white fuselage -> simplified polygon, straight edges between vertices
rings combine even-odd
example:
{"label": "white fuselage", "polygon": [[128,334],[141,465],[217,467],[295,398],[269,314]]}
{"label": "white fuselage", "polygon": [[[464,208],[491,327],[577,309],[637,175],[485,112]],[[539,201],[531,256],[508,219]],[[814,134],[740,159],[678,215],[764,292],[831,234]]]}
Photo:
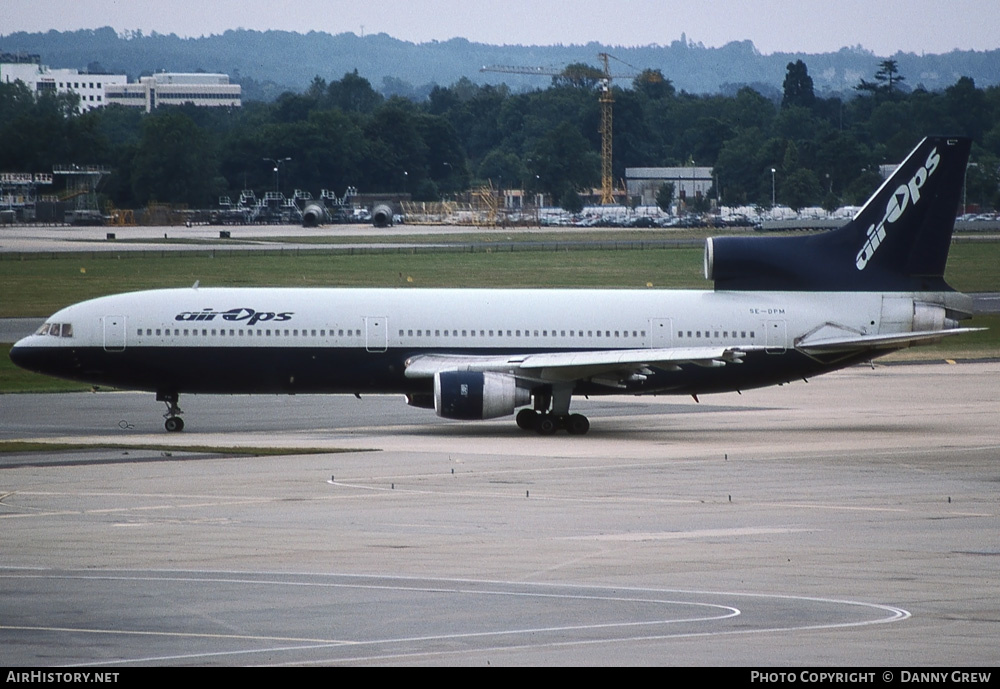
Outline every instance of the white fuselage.
{"label": "white fuselage", "polygon": [[[490,349],[516,352],[523,350],[624,349],[713,345],[793,348],[797,338],[829,322],[861,334],[908,331],[913,326],[896,317],[883,328],[883,293],[732,292],[637,290],[331,289],[174,289],[122,294],[91,300],[60,310],[46,322],[72,324],[72,337],[29,337],[17,346],[93,347],[114,350],[137,348],[227,348],[316,347],[378,351],[400,348],[441,350]],[[893,294],[893,300],[913,301],[914,295]]]}
{"label": "white fuselage", "polygon": [[15,345],[22,356],[34,352],[52,359],[61,349],[67,354],[58,365],[46,365],[45,372],[98,384],[129,388],[186,392],[407,392],[423,389],[427,382],[405,379],[405,362],[421,354],[519,355],[527,353],[719,347],[753,350],[743,363],[712,372],[695,365],[652,377],[641,384],[616,387],[577,385],[589,394],[632,392],[710,392],[748,388],[819,373],[851,363],[848,357],[816,359],[795,350],[798,339],[824,328],[860,335],[911,330],[914,295],[828,292],[737,292],[642,290],[329,289],[191,288],[130,293],[98,298],[60,310],[46,322],[56,334],[36,334]]}

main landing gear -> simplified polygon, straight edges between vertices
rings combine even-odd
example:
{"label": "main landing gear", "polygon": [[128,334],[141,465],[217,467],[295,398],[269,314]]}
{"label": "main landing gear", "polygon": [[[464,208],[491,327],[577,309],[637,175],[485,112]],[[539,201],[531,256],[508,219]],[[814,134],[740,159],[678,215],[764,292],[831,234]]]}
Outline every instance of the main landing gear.
{"label": "main landing gear", "polygon": [[167,407],[167,411],[164,415],[165,421],[164,425],[167,432],[181,432],[184,428],[184,424],[183,419],[179,417],[183,413],[178,404],[179,395],[176,393],[157,393],[157,400],[165,403]]}
{"label": "main landing gear", "polygon": [[534,393],[534,409],[523,408],[516,414],[516,423],[522,430],[533,430],[541,435],[551,435],[563,428],[572,435],[582,435],[587,433],[590,427],[589,420],[581,414],[569,414],[569,407],[572,388],[560,387],[555,387]]}

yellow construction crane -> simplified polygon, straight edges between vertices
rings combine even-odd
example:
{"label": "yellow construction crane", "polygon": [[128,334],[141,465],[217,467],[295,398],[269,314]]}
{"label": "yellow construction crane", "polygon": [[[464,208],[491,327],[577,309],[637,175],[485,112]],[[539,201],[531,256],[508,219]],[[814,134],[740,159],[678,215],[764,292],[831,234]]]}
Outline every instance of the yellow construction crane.
{"label": "yellow construction crane", "polygon": [[612,156],[613,127],[612,123],[614,98],[611,86],[611,77],[609,65],[610,54],[601,52],[599,56],[603,63],[604,77],[601,83],[599,101],[601,105],[601,126],[600,130],[602,147],[601,154],[602,172],[601,205],[610,205],[614,203],[613,193]]}
{"label": "yellow construction crane", "polygon": [[[613,191],[614,191],[612,166],[613,154],[613,107],[614,99],[611,80],[615,77],[637,77],[640,73],[612,75],[610,70],[609,61],[613,59],[633,69],[636,68],[610,54],[602,52],[597,55],[603,63],[603,75],[599,87],[599,101],[601,108],[601,123],[600,127],[601,145],[601,205],[614,205]],[[547,76],[563,76],[566,71],[543,67],[521,67],[498,65],[481,67],[480,72],[492,72]]]}

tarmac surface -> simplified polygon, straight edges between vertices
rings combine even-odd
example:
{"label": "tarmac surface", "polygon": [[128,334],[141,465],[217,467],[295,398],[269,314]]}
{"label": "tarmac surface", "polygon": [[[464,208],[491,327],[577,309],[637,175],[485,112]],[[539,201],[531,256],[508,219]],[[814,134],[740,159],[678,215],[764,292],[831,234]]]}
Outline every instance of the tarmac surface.
{"label": "tarmac surface", "polygon": [[[0,453],[0,664],[119,668],[142,665],[627,665],[870,666],[997,665],[1000,622],[997,601],[1000,554],[1000,362],[981,363],[856,367],[792,385],[723,396],[574,400],[574,410],[589,415],[593,427],[586,437],[526,435],[509,419],[472,423],[446,422],[395,397],[181,397],[188,430],[175,436],[162,431],[162,406],[148,393],[0,395],[0,441],[19,439],[69,443],[68,449]],[[233,447],[284,448],[278,456],[240,456]]]}
{"label": "tarmac surface", "polygon": [[[435,235],[467,235],[472,234],[501,239],[516,236],[557,233],[566,235],[569,240],[576,234],[593,234],[595,227],[553,227],[486,228],[473,226],[415,225],[398,225],[382,228],[366,223],[327,225],[317,228],[304,228],[300,225],[174,226],[93,227],[47,226],[28,225],[0,227],[0,253],[113,251],[119,253],[160,251],[251,250],[272,251],[368,248],[374,245],[384,248],[434,246],[424,242],[417,244],[391,240],[396,237]],[[372,241],[330,244],[293,241],[302,237],[370,237]],[[630,234],[663,233],[662,228],[628,228]],[[608,231],[609,238],[614,238],[615,231]]]}

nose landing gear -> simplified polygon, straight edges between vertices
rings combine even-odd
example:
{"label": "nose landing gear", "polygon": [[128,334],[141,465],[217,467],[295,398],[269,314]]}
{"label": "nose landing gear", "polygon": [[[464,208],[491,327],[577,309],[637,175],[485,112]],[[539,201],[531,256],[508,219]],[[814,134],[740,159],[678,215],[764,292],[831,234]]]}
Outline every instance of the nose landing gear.
{"label": "nose landing gear", "polygon": [[164,426],[167,432],[181,432],[184,428],[184,420],[179,416],[183,413],[178,404],[179,395],[176,393],[163,393],[157,393],[157,400],[165,403],[167,407],[167,411],[164,415],[165,421]]}

